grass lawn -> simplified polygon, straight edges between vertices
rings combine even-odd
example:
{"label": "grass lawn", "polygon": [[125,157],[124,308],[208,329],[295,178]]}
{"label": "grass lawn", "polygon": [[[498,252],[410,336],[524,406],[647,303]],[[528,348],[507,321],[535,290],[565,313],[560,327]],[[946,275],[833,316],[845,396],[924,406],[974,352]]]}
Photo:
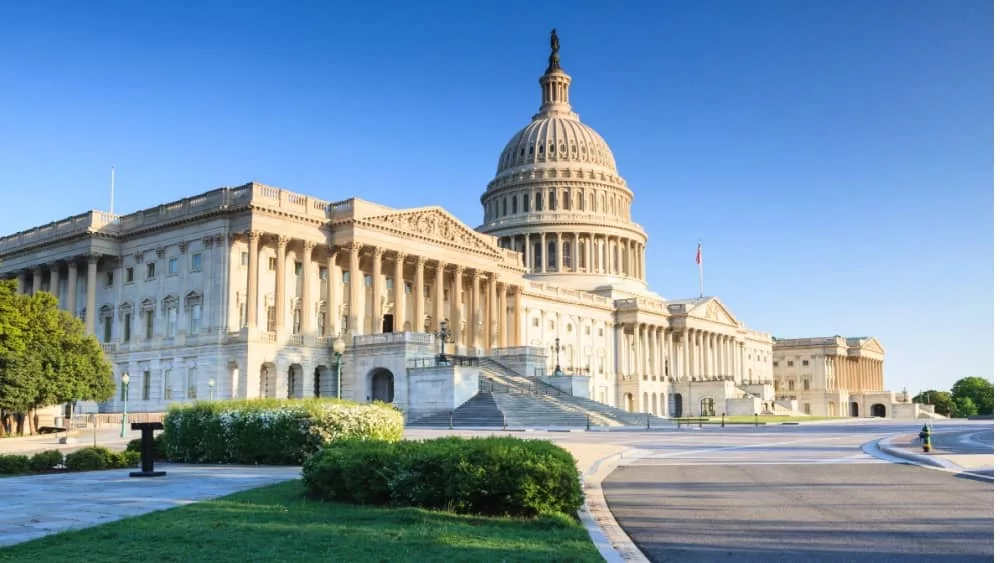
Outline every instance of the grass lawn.
{"label": "grass lawn", "polygon": [[[846,417],[810,416],[788,416],[766,415],[761,415],[757,417],[757,421],[761,423],[801,422],[838,419],[842,418],[846,420]],[[727,423],[750,423],[754,422],[755,416],[727,416],[725,419]],[[721,417],[709,417],[714,421],[722,421]]]}
{"label": "grass lawn", "polygon": [[292,481],[77,531],[61,533],[0,550],[0,561],[87,561],[224,562],[320,561],[371,562],[535,561],[603,562],[583,526],[553,517],[530,521],[462,516],[410,508],[383,509],[313,501],[302,498],[305,490],[301,481]]}

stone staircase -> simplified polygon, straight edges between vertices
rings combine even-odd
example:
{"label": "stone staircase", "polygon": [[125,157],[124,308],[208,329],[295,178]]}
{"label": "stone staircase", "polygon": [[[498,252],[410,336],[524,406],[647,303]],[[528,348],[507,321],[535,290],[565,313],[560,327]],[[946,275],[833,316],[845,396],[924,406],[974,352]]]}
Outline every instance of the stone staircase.
{"label": "stone staircase", "polygon": [[480,392],[453,412],[436,414],[411,422],[410,426],[497,427],[561,427],[614,426],[658,427],[670,424],[667,419],[641,413],[632,413],[585,398],[573,396],[536,378],[525,377],[491,358],[480,357],[475,360],[480,372]]}

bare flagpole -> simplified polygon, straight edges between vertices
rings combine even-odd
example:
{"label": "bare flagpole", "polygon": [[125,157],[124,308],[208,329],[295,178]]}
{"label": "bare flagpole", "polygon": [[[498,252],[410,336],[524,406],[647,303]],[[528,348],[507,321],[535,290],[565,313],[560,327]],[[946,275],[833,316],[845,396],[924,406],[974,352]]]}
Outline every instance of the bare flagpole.
{"label": "bare flagpole", "polygon": [[696,264],[698,265],[699,273],[699,298],[703,298],[704,294],[703,272],[702,255],[702,242],[699,240],[697,252],[696,257]]}

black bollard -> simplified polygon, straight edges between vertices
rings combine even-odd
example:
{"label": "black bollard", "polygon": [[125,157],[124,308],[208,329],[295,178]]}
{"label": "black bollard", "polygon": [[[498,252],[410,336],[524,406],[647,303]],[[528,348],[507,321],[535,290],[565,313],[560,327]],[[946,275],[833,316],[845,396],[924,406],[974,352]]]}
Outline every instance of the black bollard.
{"label": "black bollard", "polygon": [[166,475],[166,471],[154,471],[155,445],[153,433],[154,430],[162,430],[164,425],[160,422],[145,422],[143,423],[131,423],[131,430],[141,430],[141,471],[130,472],[129,477],[157,477]]}

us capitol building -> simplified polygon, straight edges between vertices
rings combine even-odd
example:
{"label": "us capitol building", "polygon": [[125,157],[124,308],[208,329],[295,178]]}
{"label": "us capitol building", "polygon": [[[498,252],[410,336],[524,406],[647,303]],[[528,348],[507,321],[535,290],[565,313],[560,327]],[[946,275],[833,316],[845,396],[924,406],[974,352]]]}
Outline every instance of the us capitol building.
{"label": "us capitol building", "polygon": [[[582,122],[570,105],[571,77],[561,68],[558,39],[553,30],[548,68],[540,79],[542,107],[501,151],[496,173],[482,194],[483,224],[472,229],[438,206],[398,210],[354,197],[333,202],[257,183],[221,188],[125,215],[91,211],[0,239],[0,275],[18,279],[21,292],[49,291],[97,337],[114,367],[120,390],[110,402],[77,407],[114,413],[122,409],[121,375],[129,373],[129,412],[160,412],[172,403],[212,398],[341,396],[358,401],[380,400],[396,404],[412,419],[457,408],[481,391],[479,366],[525,377],[625,411],[663,416],[774,413],[844,416],[917,416],[907,398],[883,389],[883,349],[876,339],[839,337],[775,340],[767,332],[749,329],[716,297],[665,299],[646,287],[646,231],[630,217],[634,193],[619,174],[612,151],[599,134]],[[438,358],[443,343],[449,362]]]}

